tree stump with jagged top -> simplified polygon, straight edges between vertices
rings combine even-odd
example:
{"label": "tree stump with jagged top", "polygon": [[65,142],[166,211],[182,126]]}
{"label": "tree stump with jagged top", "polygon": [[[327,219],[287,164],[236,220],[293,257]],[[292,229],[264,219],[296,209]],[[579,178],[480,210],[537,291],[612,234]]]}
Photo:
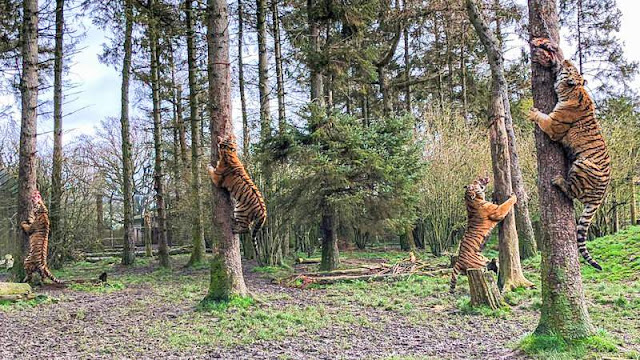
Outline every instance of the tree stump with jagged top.
{"label": "tree stump with jagged top", "polygon": [[504,305],[504,301],[492,274],[484,269],[480,268],[476,269],[467,269],[467,275],[470,288],[471,301],[471,305],[475,307],[483,305],[487,306],[493,310],[498,309]]}

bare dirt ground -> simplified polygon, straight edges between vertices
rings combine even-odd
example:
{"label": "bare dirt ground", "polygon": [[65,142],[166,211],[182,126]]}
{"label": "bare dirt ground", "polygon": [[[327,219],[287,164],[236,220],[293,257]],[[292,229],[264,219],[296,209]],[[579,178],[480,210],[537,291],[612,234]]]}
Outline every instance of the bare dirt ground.
{"label": "bare dirt ground", "polygon": [[[366,289],[360,290],[364,297],[342,293],[350,288],[299,289],[281,286],[258,274],[245,269],[247,283],[253,294],[260,294],[266,303],[252,305],[248,316],[275,313],[281,315],[298,308],[322,308],[322,314],[312,316],[313,326],[306,326],[304,312],[297,325],[283,315],[282,327],[294,325],[293,331],[285,336],[273,339],[268,334],[260,335],[260,323],[246,326],[257,326],[256,332],[242,335],[243,329],[237,329],[237,334],[222,326],[228,332],[220,337],[206,337],[206,329],[215,330],[224,320],[215,314],[196,310],[198,298],[206,294],[208,270],[179,270],[173,272],[157,285],[143,281],[126,285],[124,289],[107,293],[101,293],[46,287],[37,291],[59,300],[57,302],[0,310],[0,359],[9,359],[150,358],[293,359],[482,359],[516,359],[525,357],[512,350],[512,344],[535,327],[537,320],[534,312],[516,309],[507,317],[464,314],[452,304],[455,298],[444,294],[413,298],[410,311],[403,311],[404,302],[396,298],[379,306],[369,303]],[[202,287],[183,299],[178,295],[186,277]],[[166,334],[182,330],[196,333],[197,338],[188,337],[182,344],[176,336]],[[125,271],[117,266],[110,277],[117,280]],[[138,269],[138,273],[152,272],[153,265]],[[250,337],[239,342],[233,339],[237,335]],[[399,286],[395,284],[379,284],[385,288]],[[225,316],[234,317],[234,312],[230,308]],[[346,318],[352,319],[345,322],[332,320]],[[369,296],[385,297],[384,293]],[[228,341],[216,342],[226,337]],[[202,339],[197,334],[204,332]]]}

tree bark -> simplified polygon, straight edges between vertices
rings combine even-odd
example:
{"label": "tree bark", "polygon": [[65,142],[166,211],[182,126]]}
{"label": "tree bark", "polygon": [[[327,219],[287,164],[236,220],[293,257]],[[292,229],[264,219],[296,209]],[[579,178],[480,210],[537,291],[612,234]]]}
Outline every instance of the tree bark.
{"label": "tree bark", "polygon": [[281,40],[280,33],[280,25],[278,7],[278,0],[272,0],[272,13],[274,46],[274,50],[276,69],[277,93],[278,103],[278,130],[281,134],[285,129],[286,123],[285,102],[284,79],[282,60]]}
{"label": "tree bark", "polygon": [[325,108],[323,78],[322,72],[318,64],[319,63],[320,49],[320,29],[317,22],[316,9],[316,5],[313,0],[307,0],[307,12],[311,46],[311,53],[309,57],[308,64],[310,71],[310,98],[311,102],[316,104],[319,108]]}
{"label": "tree bark", "polygon": [[323,211],[321,222],[322,244],[322,253],[320,267],[320,271],[331,271],[335,269],[339,266],[339,254],[337,234],[337,226],[335,210],[328,205],[325,205]]}
{"label": "tree bark", "polygon": [[[218,136],[233,136],[231,109],[231,96],[229,52],[229,24],[227,4],[225,0],[208,0],[207,15],[207,25],[209,93],[209,110],[211,118],[210,126],[211,134],[211,163],[216,164],[219,156],[218,149]],[[233,216],[233,210],[230,195],[225,189],[212,186],[213,218],[213,235],[216,247],[211,265],[211,280],[206,300],[220,301],[227,300],[232,296],[245,296],[247,292],[242,269],[240,250],[239,236],[232,233],[231,227]]]}
{"label": "tree bark", "polygon": [[244,23],[243,3],[242,0],[238,0],[238,76],[241,105],[243,132],[243,154],[245,162],[246,163],[250,156],[250,130],[248,118],[246,101],[243,56],[244,32],[243,33]]}
{"label": "tree bark", "polygon": [[102,193],[97,193],[96,196],[96,228],[97,238],[99,241],[102,240],[104,229],[104,220],[103,201],[103,197]]}
{"label": "tree bark", "polygon": [[[541,267],[542,299],[541,316],[535,333],[542,335],[555,335],[571,340],[587,337],[595,333],[587,309],[583,289],[576,240],[576,226],[572,201],[551,184],[551,179],[555,176],[567,173],[569,164],[559,143],[554,142],[537,127],[535,131],[538,166],[538,186],[539,190],[542,228],[541,250],[542,260]],[[531,38],[544,37],[559,43],[559,28],[555,0],[528,0],[529,16],[529,29]],[[532,90],[535,107],[546,113],[551,112],[557,101],[554,88],[554,72],[536,63],[532,63]]]}
{"label": "tree bark", "polygon": [[[490,127],[489,131],[491,146],[492,163],[495,185],[494,199],[499,203],[504,202],[513,192],[511,180],[511,172],[508,139],[505,123],[506,111],[503,100],[503,96],[507,91],[507,84],[504,75],[502,54],[494,34],[490,30],[487,22],[473,0],[465,0],[469,17],[487,53],[492,76],[491,90],[492,88],[491,102],[489,107]],[[511,290],[522,286],[529,287],[534,285],[525,278],[521,267],[518,243],[518,235],[513,211],[510,211],[503,221],[498,224],[499,236],[499,269],[498,286],[504,290]]]}
{"label": "tree bark", "polygon": [[153,256],[152,239],[152,236],[151,231],[152,233],[151,219],[150,215],[147,211],[144,216],[144,236],[145,252],[145,256],[149,258]]}
{"label": "tree bark", "polygon": [[637,218],[636,205],[637,201],[636,196],[635,190],[636,192],[635,185],[635,180],[631,175],[630,182],[631,199],[630,210],[630,222],[632,226],[637,224]]}
{"label": "tree bark", "polygon": [[[22,42],[21,46],[22,64],[22,73],[20,81],[21,103],[21,123],[18,180],[19,188],[18,201],[18,224],[22,221],[27,220],[31,207],[31,196],[36,187],[36,148],[38,89],[39,84],[38,67],[38,0],[23,0],[23,20],[21,32]],[[16,281],[22,281],[25,275],[23,264],[24,257],[28,250],[28,235],[20,229],[17,231],[14,259],[14,276]]]}
{"label": "tree bark", "polygon": [[203,216],[202,211],[201,178],[200,174],[201,164],[201,120],[198,114],[198,101],[199,91],[197,87],[197,71],[195,41],[195,24],[192,4],[192,0],[186,0],[187,42],[188,79],[189,87],[189,99],[191,134],[191,198],[194,208],[192,212],[192,237],[193,249],[188,264],[189,266],[194,265],[203,261],[206,248],[204,239]]}
{"label": "tree bark", "polygon": [[53,135],[53,150],[51,192],[50,221],[50,244],[61,244],[62,239],[61,216],[62,182],[62,167],[63,163],[62,144],[62,103],[63,99],[62,90],[63,52],[64,18],[64,0],[56,0],[55,23],[54,74],[53,113],[54,126]]}
{"label": "tree bark", "polygon": [[501,308],[504,304],[503,299],[497,287],[492,274],[484,269],[468,269],[467,273],[470,289],[471,305],[475,307],[484,305],[494,310]]}
{"label": "tree bark", "polygon": [[266,24],[267,4],[267,0],[257,0],[256,5],[258,48],[258,69],[259,87],[260,109],[260,116],[261,130],[260,128],[261,141],[268,139],[271,135],[271,123],[269,97],[268,68],[269,67],[267,49],[267,29]]}
{"label": "tree bark", "polygon": [[121,101],[121,132],[123,172],[123,179],[122,184],[124,215],[123,224],[124,228],[122,265],[133,265],[135,260],[135,238],[133,232],[133,162],[131,150],[132,148],[130,131],[129,112],[129,84],[131,69],[132,45],[133,17],[133,6],[130,0],[124,0],[125,12],[125,25],[124,54],[122,74]]}
{"label": "tree bark", "polygon": [[161,267],[169,268],[170,264],[168,251],[165,200],[163,177],[162,135],[161,105],[160,102],[159,66],[159,45],[158,34],[156,24],[157,19],[153,16],[155,1],[149,0],[149,7],[151,14],[149,29],[149,33],[151,73],[151,78],[153,111],[153,119],[154,127],[153,132],[155,156],[154,157],[154,185],[157,216],[158,231],[159,261]]}

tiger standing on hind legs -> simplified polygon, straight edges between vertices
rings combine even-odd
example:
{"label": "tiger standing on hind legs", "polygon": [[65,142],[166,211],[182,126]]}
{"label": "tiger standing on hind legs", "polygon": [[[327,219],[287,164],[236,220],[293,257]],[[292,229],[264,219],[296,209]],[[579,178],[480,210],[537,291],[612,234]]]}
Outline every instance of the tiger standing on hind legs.
{"label": "tiger standing on hind legs", "polygon": [[489,261],[481,252],[485,244],[488,239],[488,235],[495,226],[507,216],[517,201],[517,197],[512,194],[508,200],[499,205],[491,203],[485,199],[485,192],[490,179],[486,178],[480,178],[465,187],[465,200],[467,211],[467,227],[461,241],[458,257],[453,267],[450,285],[450,293],[454,292],[459,274],[465,274],[468,269],[482,268],[486,267],[488,269],[498,273],[498,268],[495,259]]}
{"label": "tiger standing on hind legs", "polygon": [[218,139],[219,147],[219,159],[215,168],[209,164],[208,172],[212,181],[215,186],[226,189],[230,194],[235,203],[233,224],[232,225],[232,232],[236,234],[247,233],[252,222],[254,224],[251,236],[255,249],[257,255],[259,256],[259,246],[257,240],[257,234],[266,221],[266,206],[261,193],[249,176],[237,155],[237,146],[232,136]]}
{"label": "tiger standing on hind legs", "polygon": [[611,159],[607,149],[600,125],[595,116],[595,104],[584,87],[586,82],[571,61],[562,59],[559,47],[547,38],[537,38],[532,41],[532,46],[536,49],[532,61],[552,69],[556,77],[554,88],[559,100],[551,113],[545,114],[534,108],[530,109],[529,119],[537,124],[543,132],[549,136],[551,140],[561,143],[568,153],[572,163],[566,178],[560,174],[552,179],[552,184],[558,188],[570,199],[577,199],[585,205],[577,224],[577,244],[580,254],[590,265],[599,270],[603,269],[590,255],[586,247],[587,234],[595,213],[604,200],[611,177]]}
{"label": "tiger standing on hind legs", "polygon": [[48,278],[57,284],[64,284],[52,274],[47,265],[49,225],[49,221],[48,210],[38,190],[35,190],[31,196],[32,209],[27,220],[21,223],[21,227],[24,232],[29,235],[29,252],[24,261],[24,267],[26,274],[23,282],[30,282],[34,273],[39,273],[43,281]]}

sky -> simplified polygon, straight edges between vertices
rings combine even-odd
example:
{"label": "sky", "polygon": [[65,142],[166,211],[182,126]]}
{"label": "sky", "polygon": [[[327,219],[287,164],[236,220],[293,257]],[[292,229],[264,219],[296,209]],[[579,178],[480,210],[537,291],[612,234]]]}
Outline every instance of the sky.
{"label": "sky", "polygon": [[[65,143],[82,134],[93,134],[95,126],[106,117],[119,117],[120,109],[120,89],[121,81],[119,71],[113,67],[102,64],[98,59],[98,54],[102,53],[102,44],[106,41],[104,32],[92,26],[87,20],[86,27],[87,32],[85,38],[79,46],[82,50],[73,57],[72,63],[67,79],[78,86],[67,92],[65,110],[67,114],[63,121]],[[640,11],[640,2],[636,0],[617,0],[617,4],[623,15],[619,37],[625,44],[625,55],[630,60],[640,62],[640,22],[635,18]],[[53,121],[49,118],[39,119],[38,134],[45,134],[38,140],[50,141],[50,133]],[[0,96],[0,105],[10,104],[20,100],[10,96]],[[234,119],[239,116],[239,101],[234,98]],[[640,89],[640,77],[635,80],[636,89]],[[16,110],[14,114],[14,119],[19,120],[19,114]],[[249,99],[249,103],[258,103]],[[253,91],[249,96],[255,96]]]}

